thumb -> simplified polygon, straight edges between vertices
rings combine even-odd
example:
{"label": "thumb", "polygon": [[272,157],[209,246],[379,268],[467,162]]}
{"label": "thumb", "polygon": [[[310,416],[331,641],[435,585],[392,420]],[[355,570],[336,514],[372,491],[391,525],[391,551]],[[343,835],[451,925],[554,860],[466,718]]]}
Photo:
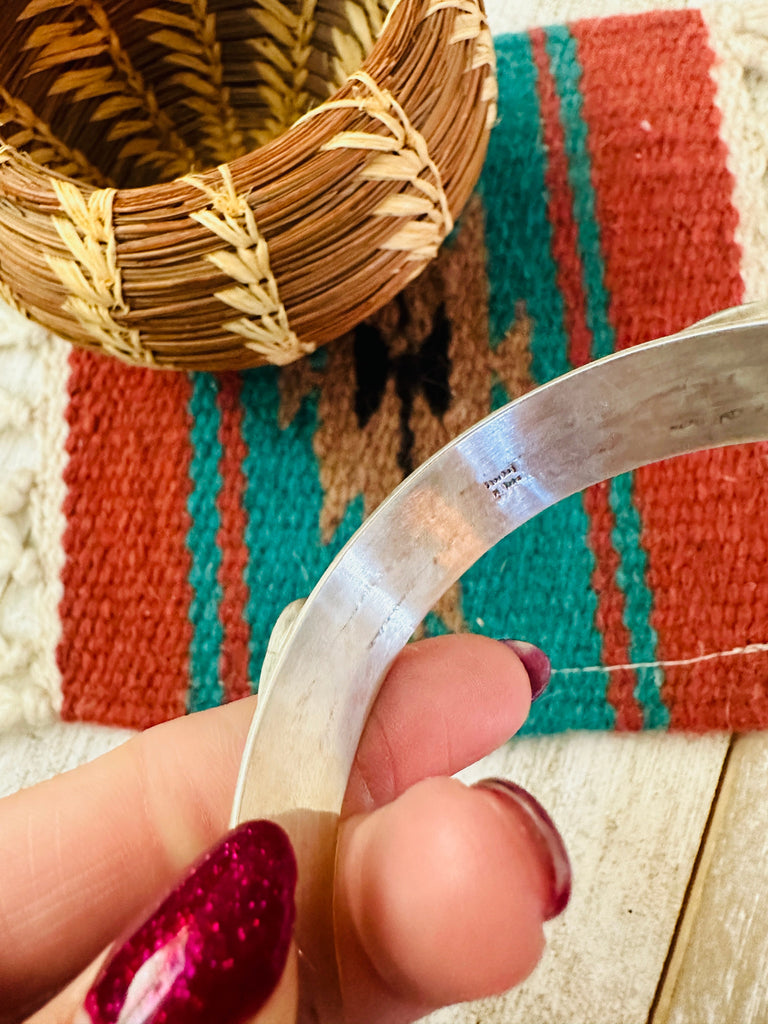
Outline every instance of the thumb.
{"label": "thumb", "polygon": [[343,997],[348,1021],[404,1024],[444,1005],[499,993],[522,981],[534,968],[544,949],[544,924],[565,909],[571,890],[571,869],[563,842],[548,814],[530,793],[505,780],[486,780],[469,789],[451,778],[429,778],[415,785],[391,803],[367,815],[356,815],[345,821],[340,834],[335,907]]}
{"label": "thumb", "polygon": [[295,912],[296,860],[288,838],[280,827],[266,820],[242,824],[202,858],[141,925],[114,946],[101,967],[94,966],[33,1017],[27,1024],[141,1024],[170,1019],[176,1024],[210,1024],[212,1007],[220,1024],[288,1024],[296,1019],[298,1000],[297,955],[293,935]]}

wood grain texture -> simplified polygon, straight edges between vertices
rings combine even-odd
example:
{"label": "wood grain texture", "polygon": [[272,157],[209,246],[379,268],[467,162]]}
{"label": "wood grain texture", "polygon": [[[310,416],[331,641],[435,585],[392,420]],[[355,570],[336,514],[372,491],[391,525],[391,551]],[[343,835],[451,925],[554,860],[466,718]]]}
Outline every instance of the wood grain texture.
{"label": "wood grain texture", "polygon": [[[571,903],[564,916],[548,925],[548,949],[536,972],[523,986],[508,995],[441,1011],[430,1018],[430,1024],[604,1024],[640,1024],[647,1019],[679,915],[728,744],[728,736],[713,734],[699,738],[651,733],[637,736],[577,734],[517,741],[464,774],[468,780],[501,774],[529,788],[551,812],[566,840],[574,867],[574,889]],[[699,1018],[687,1017],[687,1024],[699,1024]]]}
{"label": "wood grain texture", "polygon": [[765,908],[768,889],[768,834],[765,792],[768,769],[768,734],[753,734],[735,740],[727,763],[705,843],[665,979],[651,1024],[763,1024],[768,1018],[768,987],[765,980],[765,966],[768,961],[768,915]]}

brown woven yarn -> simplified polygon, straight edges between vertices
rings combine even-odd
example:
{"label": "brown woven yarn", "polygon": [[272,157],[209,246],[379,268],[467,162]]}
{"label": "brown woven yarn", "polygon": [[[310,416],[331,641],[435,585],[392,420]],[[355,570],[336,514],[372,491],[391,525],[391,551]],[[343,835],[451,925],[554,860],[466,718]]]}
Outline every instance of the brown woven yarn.
{"label": "brown woven yarn", "polygon": [[286,364],[346,331],[388,301],[432,260],[479,175],[496,109],[495,65],[491,37],[480,0],[394,0],[339,0],[79,0],[4,0],[5,34],[0,63],[0,296],[36,320],[79,345],[101,349],[137,365],[192,369],[236,369],[267,362]]}

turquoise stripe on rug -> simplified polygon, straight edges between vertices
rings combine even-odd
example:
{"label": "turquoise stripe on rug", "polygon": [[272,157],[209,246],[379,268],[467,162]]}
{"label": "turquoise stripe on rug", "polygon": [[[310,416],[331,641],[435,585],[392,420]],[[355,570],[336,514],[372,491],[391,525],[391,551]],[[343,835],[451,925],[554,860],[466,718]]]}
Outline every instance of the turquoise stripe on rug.
{"label": "turquoise stripe on rug", "polygon": [[[625,621],[630,633],[630,659],[633,664],[654,663],[658,660],[658,636],[651,622],[653,595],[647,583],[647,554],[641,543],[642,524],[640,514],[633,500],[634,474],[623,474],[610,482],[609,499],[616,521],[612,542],[620,557],[617,581],[626,598]],[[636,668],[637,682],[634,695],[643,707],[645,728],[669,728],[670,714],[661,697],[664,675],[663,668],[655,664],[650,667]]]}
{"label": "turquoise stripe on rug", "polygon": [[[499,123],[493,132],[480,187],[486,214],[486,237],[492,343],[497,348],[517,317],[521,302],[532,321],[531,353],[533,378],[541,383],[569,370],[562,298],[557,286],[546,203],[545,164],[535,70],[528,36],[504,36],[495,40],[500,71]],[[540,644],[549,653],[555,669],[600,665],[600,637],[594,625],[597,601],[590,584],[595,559],[586,542],[588,520],[578,494],[550,509],[499,544],[463,577],[463,608],[469,629],[500,637],[516,637]],[[616,715],[605,699],[607,672],[584,673],[581,699],[575,699],[565,677],[555,674],[548,691],[533,707],[525,732],[554,732],[566,727],[599,729],[612,728]],[[556,575],[560,582],[559,607],[552,608],[550,589],[540,586],[539,580]],[[494,404],[508,397],[497,382],[492,393]]]}
{"label": "turquoise stripe on rug", "polygon": [[[593,336],[592,358],[599,358],[615,351],[615,333],[610,317],[609,294],[604,284],[605,268],[595,192],[592,183],[587,124],[583,117],[583,102],[579,89],[582,73],[578,58],[576,41],[565,25],[547,29],[547,50],[561,103],[561,119],[564,131],[570,183],[574,199],[574,212],[579,234],[579,253],[584,271],[583,281],[586,299],[586,319]],[[633,663],[648,663],[657,661],[657,635],[651,624],[653,596],[647,581],[647,555],[641,543],[642,525],[639,512],[633,500],[633,474],[628,474],[611,482],[608,496],[617,523],[611,539],[619,558],[617,583],[625,597],[624,621],[630,634],[630,658]],[[664,677],[662,668],[637,669],[638,683],[634,694],[643,707],[646,727],[659,728],[669,726],[669,715],[660,695]]]}
{"label": "turquoise stripe on rug", "polygon": [[599,358],[614,352],[615,336],[609,317],[609,295],[604,285],[604,267],[600,234],[596,211],[596,199],[591,177],[591,165],[588,144],[588,129],[582,115],[583,102],[579,89],[582,71],[577,59],[576,41],[565,26],[556,26],[546,31],[546,47],[550,62],[550,66],[560,99],[561,121],[564,132],[569,181],[573,193],[574,215],[578,230],[578,248],[583,270],[583,284],[586,297],[586,322],[592,334],[592,358]]}
{"label": "turquoise stripe on rug", "polygon": [[293,420],[285,429],[279,426],[280,395],[278,371],[271,366],[244,372],[241,399],[243,410],[243,436],[248,450],[243,467],[247,483],[245,505],[248,518],[245,533],[248,557],[245,577],[249,593],[245,614],[251,633],[249,669],[253,687],[257,688],[261,667],[276,616],[275,612],[294,600],[307,597],[333,557],[362,522],[362,499],[352,502],[331,543],[323,547],[319,527],[323,495],[312,439],[317,425],[317,398],[314,394],[305,399]]}
{"label": "turquoise stripe on rug", "polygon": [[190,647],[190,685],[187,697],[187,709],[192,712],[221,704],[224,698],[219,673],[219,662],[223,633],[219,614],[222,592],[218,577],[222,556],[217,542],[220,523],[217,500],[222,484],[219,469],[222,453],[220,441],[220,415],[217,403],[218,383],[214,375],[200,373],[192,375],[193,388],[189,405],[193,454],[190,466],[192,488],[188,501],[188,507],[192,522],[187,540],[192,560],[189,579],[194,593],[189,613],[193,631]]}

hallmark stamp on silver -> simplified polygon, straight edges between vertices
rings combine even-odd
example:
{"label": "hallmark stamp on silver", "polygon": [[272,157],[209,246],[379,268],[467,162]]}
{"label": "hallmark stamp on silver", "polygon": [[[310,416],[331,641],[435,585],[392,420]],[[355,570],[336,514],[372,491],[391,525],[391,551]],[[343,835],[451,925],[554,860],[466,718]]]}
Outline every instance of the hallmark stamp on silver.
{"label": "hallmark stamp on silver", "polygon": [[491,494],[494,499],[498,500],[505,496],[514,486],[522,480],[522,474],[514,462],[505,467],[499,474],[488,480],[484,481],[484,486]]}

